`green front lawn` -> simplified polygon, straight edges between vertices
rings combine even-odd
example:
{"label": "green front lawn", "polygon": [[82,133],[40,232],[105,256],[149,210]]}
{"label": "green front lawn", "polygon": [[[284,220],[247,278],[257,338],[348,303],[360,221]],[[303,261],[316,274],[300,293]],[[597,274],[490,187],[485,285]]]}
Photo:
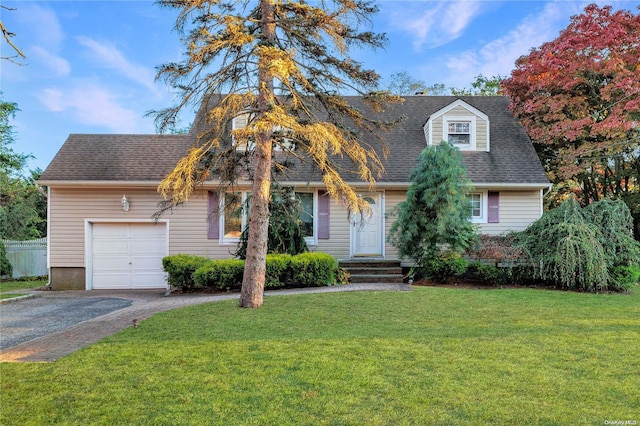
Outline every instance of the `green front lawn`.
{"label": "green front lawn", "polygon": [[17,281],[14,280],[10,281],[0,281],[0,293],[5,293],[10,291],[26,289],[26,290],[44,286],[47,284],[47,280],[39,280],[21,281]]}
{"label": "green front lawn", "polygon": [[235,300],[196,306],[161,314],[52,364],[0,364],[2,425],[56,424],[75,425],[428,425],[488,424],[601,425],[608,421],[640,420],[640,296],[583,294],[541,290],[463,290],[440,288],[416,288],[414,292],[341,293],[267,297],[265,306],[257,310],[240,310]]}

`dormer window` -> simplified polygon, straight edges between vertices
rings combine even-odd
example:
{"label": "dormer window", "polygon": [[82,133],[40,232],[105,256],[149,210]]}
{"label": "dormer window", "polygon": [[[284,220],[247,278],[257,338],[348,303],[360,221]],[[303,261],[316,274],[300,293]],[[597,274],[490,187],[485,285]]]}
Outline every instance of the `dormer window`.
{"label": "dormer window", "polygon": [[442,125],[443,132],[442,139],[448,142],[462,150],[476,150],[477,143],[476,136],[476,127],[477,121],[475,116],[467,115],[451,115],[445,114],[443,117]]}
{"label": "dormer window", "polygon": [[449,121],[448,124],[448,142],[454,145],[469,145],[471,142],[471,121]]}
{"label": "dormer window", "polygon": [[458,99],[430,115],[423,128],[426,141],[428,146],[433,146],[437,145],[443,141],[448,142],[462,151],[490,151],[490,128],[489,119],[486,114],[462,100]]}
{"label": "dormer window", "polygon": [[[293,140],[287,137],[291,133],[291,129],[276,125],[273,129],[273,136],[276,140],[274,147],[274,151],[290,151],[295,150],[295,144]],[[250,122],[251,118],[249,113],[242,113],[232,119],[232,130],[238,130],[246,128]],[[232,142],[237,151],[250,151],[254,149],[255,145],[251,139],[247,142],[240,143],[232,132]]]}

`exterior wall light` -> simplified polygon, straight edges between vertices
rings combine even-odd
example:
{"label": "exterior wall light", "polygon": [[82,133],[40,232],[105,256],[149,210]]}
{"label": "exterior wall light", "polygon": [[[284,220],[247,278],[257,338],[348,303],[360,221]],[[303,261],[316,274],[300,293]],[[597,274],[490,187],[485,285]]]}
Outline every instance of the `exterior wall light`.
{"label": "exterior wall light", "polygon": [[121,200],[121,204],[123,211],[128,212],[130,207],[129,202],[124,194]]}

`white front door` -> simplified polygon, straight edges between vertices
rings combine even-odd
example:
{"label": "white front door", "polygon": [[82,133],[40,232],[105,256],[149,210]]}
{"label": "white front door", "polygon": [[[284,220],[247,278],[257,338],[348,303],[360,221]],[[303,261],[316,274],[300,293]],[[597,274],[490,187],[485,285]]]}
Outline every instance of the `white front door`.
{"label": "white front door", "polygon": [[361,197],[369,203],[370,210],[369,214],[357,215],[352,219],[351,227],[352,231],[351,239],[352,243],[352,255],[355,257],[382,257],[383,239],[381,213],[381,197],[379,193],[373,194],[366,194]]}

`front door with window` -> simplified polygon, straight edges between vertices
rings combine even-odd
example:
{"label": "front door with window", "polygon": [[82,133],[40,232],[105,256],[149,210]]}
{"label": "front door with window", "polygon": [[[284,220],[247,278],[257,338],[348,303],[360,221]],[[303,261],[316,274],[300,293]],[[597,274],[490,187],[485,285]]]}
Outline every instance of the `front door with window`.
{"label": "front door with window", "polygon": [[381,257],[383,254],[382,250],[383,246],[383,239],[381,213],[381,198],[380,194],[367,194],[362,197],[370,204],[370,211],[368,214],[358,215],[352,218],[351,227],[352,255],[355,257]]}

